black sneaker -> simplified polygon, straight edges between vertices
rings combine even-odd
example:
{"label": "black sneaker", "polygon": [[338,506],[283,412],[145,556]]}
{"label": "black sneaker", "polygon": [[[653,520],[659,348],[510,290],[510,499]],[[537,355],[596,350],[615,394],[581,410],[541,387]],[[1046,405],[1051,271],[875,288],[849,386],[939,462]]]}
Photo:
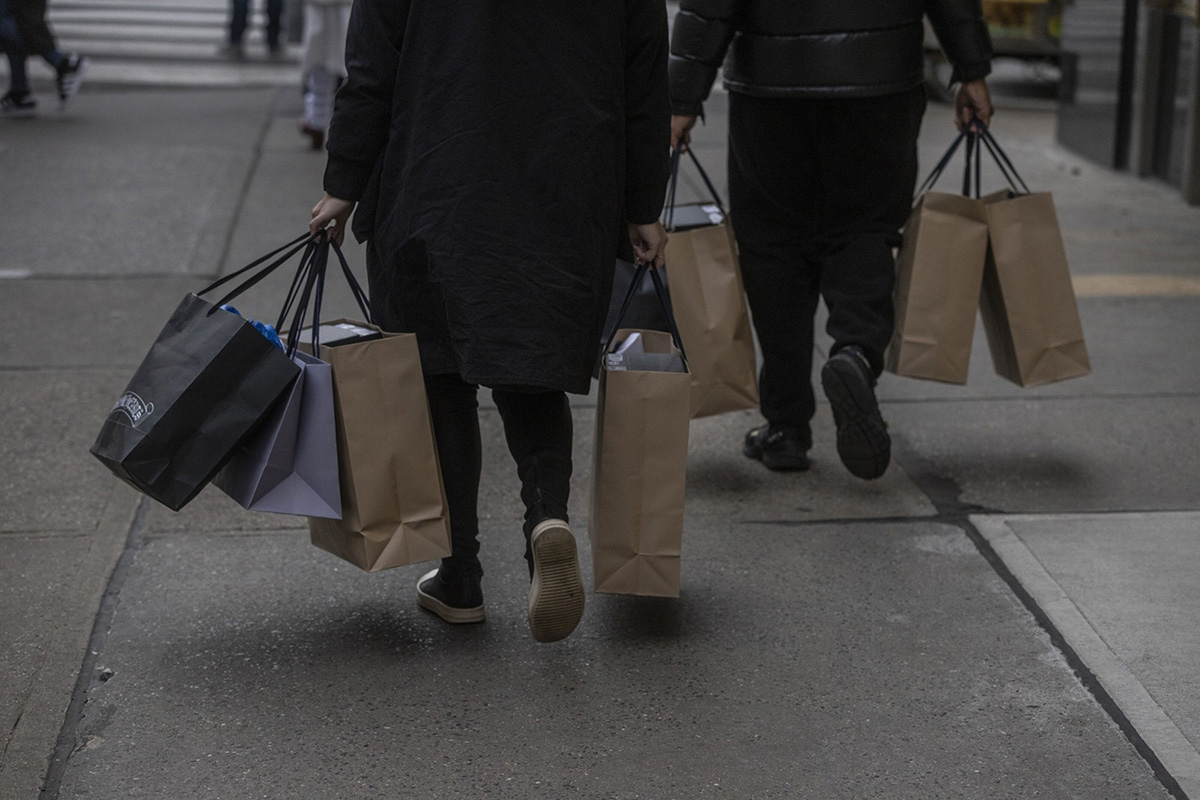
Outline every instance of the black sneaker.
{"label": "black sneaker", "polygon": [[8,118],[18,118],[31,117],[36,114],[37,104],[30,92],[18,93],[11,91],[0,97],[0,116]]}
{"label": "black sneaker", "polygon": [[60,108],[65,106],[78,92],[83,80],[83,74],[88,64],[88,60],[75,52],[69,55],[57,71],[56,84],[60,101]]}
{"label": "black sneaker", "polygon": [[449,582],[443,580],[438,568],[424,575],[418,583],[417,590],[419,606],[435,614],[448,623],[457,624],[482,622],[485,618],[481,582],[479,577],[469,577]]}
{"label": "black sneaker", "polygon": [[846,468],[855,476],[867,480],[877,479],[884,474],[889,464],[891,443],[886,424],[882,418],[874,390],[875,381],[873,373],[861,349],[851,346],[842,349],[828,360],[822,369],[821,378],[824,391],[831,405],[837,430],[837,448],[839,456]]}
{"label": "black sneaker", "polygon": [[810,445],[801,436],[798,430],[791,428],[773,427],[769,423],[749,430],[745,437],[743,447],[743,454],[750,458],[761,461],[769,469],[779,471],[801,471],[809,469],[809,463],[806,453]]}
{"label": "black sneaker", "polygon": [[531,533],[530,542],[532,552],[533,572],[529,597],[528,620],[533,637],[539,642],[553,642],[565,638],[576,628],[582,617],[585,603],[584,590],[575,539],[567,523],[560,519],[549,519],[538,524]]}

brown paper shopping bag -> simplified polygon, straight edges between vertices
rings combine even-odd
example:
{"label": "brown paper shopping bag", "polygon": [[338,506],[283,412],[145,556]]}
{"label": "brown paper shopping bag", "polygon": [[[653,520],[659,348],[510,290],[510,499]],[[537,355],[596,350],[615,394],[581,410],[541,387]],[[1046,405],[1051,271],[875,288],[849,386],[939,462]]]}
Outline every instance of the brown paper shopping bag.
{"label": "brown paper shopping bag", "polygon": [[347,323],[381,332],[381,338],[333,346],[321,345],[321,359],[332,366],[343,519],[309,518],[311,539],[314,545],[371,572],[445,557],[451,553],[447,508],[415,334],[386,333],[366,322],[339,320],[327,324]]}
{"label": "brown paper shopping bag", "polygon": [[675,153],[670,193],[663,219],[671,232],[665,255],[671,303],[682,341],[690,356],[689,365],[692,372],[691,417],[696,418],[758,407],[755,349],[733,229],[714,187],[693,153],[690,149],[689,154],[713,197],[712,203],[675,206],[675,195],[679,165],[679,152]]}
{"label": "brown paper shopping bag", "polygon": [[988,228],[982,200],[966,196],[926,190],[934,184],[963,140],[965,135],[960,135],[922,186],[919,199],[908,220],[898,260],[894,294],[895,326],[884,364],[889,372],[910,377],[959,384],[966,384],[988,239]]}
{"label": "brown paper shopping bag", "polygon": [[982,133],[984,143],[1025,193],[1004,192],[984,198],[990,245],[983,281],[980,309],[989,346],[997,374],[1021,386],[1030,387],[1087,375],[1091,370],[1063,242],[1051,194],[1030,192],[987,130]]}
{"label": "brown paper shopping bag", "polygon": [[[622,329],[612,333],[603,358],[597,404],[589,520],[589,534],[593,556],[595,592],[674,597],[679,595],[691,380],[677,335],[654,331]],[[642,354],[629,354],[629,343],[635,339]]]}

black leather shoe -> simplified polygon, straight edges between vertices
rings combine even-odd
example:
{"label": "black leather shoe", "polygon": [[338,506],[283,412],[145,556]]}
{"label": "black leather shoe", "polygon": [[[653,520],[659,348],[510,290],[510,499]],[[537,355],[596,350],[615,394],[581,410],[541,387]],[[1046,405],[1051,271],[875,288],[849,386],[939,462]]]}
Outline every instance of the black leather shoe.
{"label": "black leather shoe", "polygon": [[837,430],[837,448],[840,459],[851,474],[866,480],[876,479],[884,474],[890,462],[891,441],[874,392],[875,379],[864,354],[859,348],[851,346],[842,349],[827,361],[821,372],[822,385],[831,405]]}
{"label": "black leather shoe", "polygon": [[442,580],[439,568],[424,575],[418,583],[417,590],[419,606],[435,614],[448,623],[457,624],[481,622],[485,620],[481,580],[478,576],[469,576],[449,581]]}
{"label": "black leather shoe", "polygon": [[798,430],[790,428],[773,427],[769,423],[749,430],[744,440],[743,454],[750,458],[761,461],[767,468],[777,471],[801,471],[809,469],[809,462],[806,454],[810,444],[802,438]]}

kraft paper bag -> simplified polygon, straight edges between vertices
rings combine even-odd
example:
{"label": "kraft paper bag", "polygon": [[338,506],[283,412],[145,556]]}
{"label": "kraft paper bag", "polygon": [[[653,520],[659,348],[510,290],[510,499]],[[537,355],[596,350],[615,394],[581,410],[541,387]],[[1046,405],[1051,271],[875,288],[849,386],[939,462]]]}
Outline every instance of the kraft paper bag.
{"label": "kraft paper bag", "polygon": [[318,517],[341,518],[341,507],[332,372],[329,364],[297,351],[292,358],[301,370],[291,388],[260,428],[241,447],[214,479],[215,485],[248,510]]}
{"label": "kraft paper bag", "polygon": [[1021,194],[1006,192],[984,198],[990,242],[979,309],[997,374],[1021,386],[1030,387],[1087,375],[1091,369],[1063,243],[1052,198],[1049,193]]}
{"label": "kraft paper bag", "polygon": [[713,199],[709,202],[677,205],[675,201],[681,154],[677,149],[672,157],[672,175],[663,220],[670,234],[665,254],[666,273],[670,281],[670,304],[692,373],[691,416],[697,418],[759,407],[756,371],[756,355],[733,227],[715,188],[692,149],[686,151]]}
{"label": "kraft paper bag", "polygon": [[698,418],[739,410],[759,408],[755,349],[733,230],[727,217],[718,224],[671,232],[665,252],[666,273],[669,278],[672,307],[682,340],[687,350],[692,374],[691,417]]}
{"label": "kraft paper bag", "polygon": [[381,338],[320,348],[320,358],[332,367],[342,510],[341,520],[309,517],[312,544],[371,572],[442,558],[451,554],[447,507],[415,335],[388,333],[368,323],[354,320],[336,320],[325,324],[336,325],[344,323],[380,331]]}
{"label": "kraft paper bag", "polygon": [[921,196],[906,225],[898,259],[894,293],[895,327],[885,360],[885,369],[897,375],[956,384],[966,384],[988,241],[988,228],[983,201],[961,195],[930,191]]}
{"label": "kraft paper bag", "polygon": [[[602,364],[597,405],[589,521],[596,592],[650,596],[678,597],[679,593],[691,383],[691,376],[685,372],[613,370]],[[621,329],[612,348],[634,333],[640,333],[647,353],[678,354],[670,334],[647,330]]]}

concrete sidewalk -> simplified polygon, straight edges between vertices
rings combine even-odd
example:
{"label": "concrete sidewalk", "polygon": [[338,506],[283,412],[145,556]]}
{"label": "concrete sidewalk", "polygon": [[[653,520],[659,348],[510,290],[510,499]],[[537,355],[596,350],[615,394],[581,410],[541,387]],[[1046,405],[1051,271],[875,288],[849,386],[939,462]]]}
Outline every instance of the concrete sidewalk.
{"label": "concrete sidewalk", "polygon": [[[1200,353],[1195,350],[1200,278],[1200,210],[1186,208],[1168,189],[1098,169],[1057,149],[1047,113],[1002,112],[994,129],[1033,187],[1055,192],[1096,374],[1039,390],[1018,390],[992,375],[985,345],[978,341],[969,386],[950,388],[886,376],[880,387],[897,445],[897,463],[879,483],[853,481],[837,462],[828,407],[819,409],[811,473],[777,476],[739,456],[738,446],[752,413],[693,424],[682,598],[674,602],[591,595],[582,628],[562,645],[536,646],[526,631],[517,485],[496,412],[484,409],[485,471],[481,499],[488,623],[453,630],[415,608],[416,566],[368,576],[311,547],[295,519],[246,513],[211,489],[176,515],[119,486],[86,451],[109,405],[182,294],[299,234],[318,194],[323,161],[295,132],[299,96],[289,90],[82,93],[69,114],[1,126],[0,273],[0,497],[1,797],[163,797],[772,798],[1200,798],[1197,612]],[[575,402],[577,453],[572,513],[584,541],[593,405]],[[724,106],[718,95],[695,146],[723,184]],[[946,109],[931,107],[922,141],[922,162],[931,163],[951,138]],[[248,309],[270,309],[279,301],[277,284],[248,295]]]}

